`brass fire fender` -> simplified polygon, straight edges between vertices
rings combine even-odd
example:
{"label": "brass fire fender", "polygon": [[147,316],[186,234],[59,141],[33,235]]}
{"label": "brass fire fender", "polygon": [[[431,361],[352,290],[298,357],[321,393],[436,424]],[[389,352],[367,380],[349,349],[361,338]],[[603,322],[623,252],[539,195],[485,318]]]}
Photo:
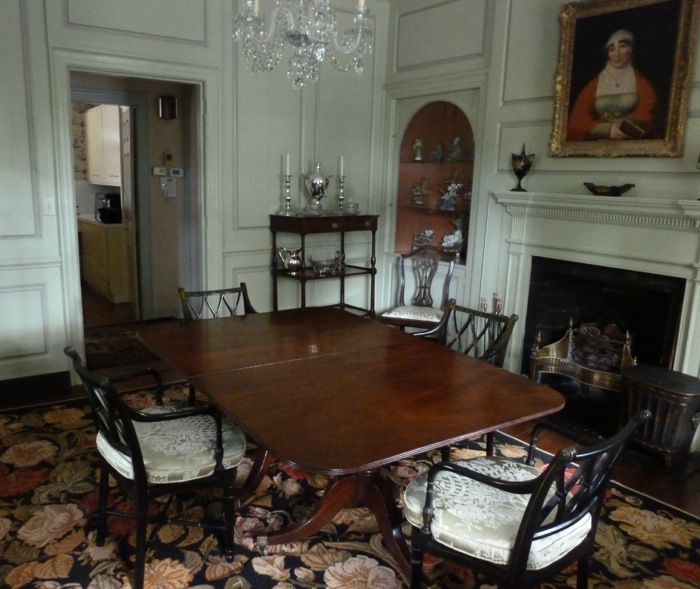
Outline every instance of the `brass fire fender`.
{"label": "brass fire fender", "polygon": [[619,368],[615,372],[596,370],[576,362],[572,358],[575,331],[571,320],[567,332],[559,341],[542,347],[541,332],[538,332],[531,354],[530,373],[530,380],[539,381],[541,373],[554,373],[570,377],[578,381],[582,384],[612,391],[623,392],[624,388],[620,371],[625,367],[635,365],[637,360],[631,355],[631,338],[628,331],[625,335],[625,339],[622,345]]}

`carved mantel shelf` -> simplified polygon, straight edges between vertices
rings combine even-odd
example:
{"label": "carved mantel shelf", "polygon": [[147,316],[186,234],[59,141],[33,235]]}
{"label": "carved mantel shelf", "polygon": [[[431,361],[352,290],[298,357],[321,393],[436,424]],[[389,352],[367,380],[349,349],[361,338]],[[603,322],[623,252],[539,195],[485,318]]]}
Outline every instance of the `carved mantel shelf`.
{"label": "carved mantel shelf", "polygon": [[623,225],[647,226],[658,228],[687,230],[692,229],[700,229],[700,200],[672,200],[563,194],[526,192],[500,192],[493,194],[494,199],[505,208],[507,213],[514,217],[535,217]]}

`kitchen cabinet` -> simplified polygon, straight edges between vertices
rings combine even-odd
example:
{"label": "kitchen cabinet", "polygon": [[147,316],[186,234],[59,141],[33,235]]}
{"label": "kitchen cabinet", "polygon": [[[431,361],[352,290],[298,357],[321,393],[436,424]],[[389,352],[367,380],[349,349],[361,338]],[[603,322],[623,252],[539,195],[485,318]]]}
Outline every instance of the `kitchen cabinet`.
{"label": "kitchen cabinet", "polygon": [[93,289],[114,303],[129,302],[126,237],[122,224],[105,224],[89,219],[78,219],[78,225],[81,247],[81,269],[82,279]]}
{"label": "kitchen cabinet", "polygon": [[458,106],[446,101],[435,101],[425,105],[415,113],[405,129],[400,147],[395,248],[397,252],[408,252],[418,245],[428,243],[441,247],[445,236],[452,235],[459,228],[462,232],[462,241],[449,248],[445,247],[446,251],[459,251],[462,263],[465,258],[473,173],[474,151],[473,131],[467,117]]}
{"label": "kitchen cabinet", "polygon": [[89,182],[100,185],[115,186],[121,186],[121,150],[119,110],[119,105],[100,105],[85,112],[88,174]]}
{"label": "kitchen cabinet", "polygon": [[[299,282],[301,289],[301,308],[306,308],[306,282],[317,280],[337,280],[339,284],[339,301],[337,306],[342,309],[350,309],[360,311],[372,317],[375,317],[376,234],[378,223],[378,215],[301,216],[270,215],[270,226],[272,240],[273,310],[278,311],[278,292],[277,283],[278,277],[290,278]],[[339,253],[343,262],[340,268],[335,268],[330,272],[320,272],[306,265],[306,234],[335,233],[339,234]],[[345,253],[345,232],[371,231],[371,250],[369,266],[361,266],[344,263]],[[280,261],[278,255],[277,232],[282,232],[298,234],[300,238],[300,255],[302,266],[300,271],[287,271]],[[345,300],[345,279],[354,276],[364,276],[370,279],[370,295],[369,308],[362,308],[348,304]]]}

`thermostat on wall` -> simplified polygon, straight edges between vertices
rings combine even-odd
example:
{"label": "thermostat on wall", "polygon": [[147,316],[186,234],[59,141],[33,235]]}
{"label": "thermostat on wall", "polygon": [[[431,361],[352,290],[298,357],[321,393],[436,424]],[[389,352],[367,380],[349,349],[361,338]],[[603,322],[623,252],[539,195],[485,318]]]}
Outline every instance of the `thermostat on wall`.
{"label": "thermostat on wall", "polygon": [[179,178],[184,177],[184,172],[183,168],[171,168],[169,173],[171,177],[177,177]]}

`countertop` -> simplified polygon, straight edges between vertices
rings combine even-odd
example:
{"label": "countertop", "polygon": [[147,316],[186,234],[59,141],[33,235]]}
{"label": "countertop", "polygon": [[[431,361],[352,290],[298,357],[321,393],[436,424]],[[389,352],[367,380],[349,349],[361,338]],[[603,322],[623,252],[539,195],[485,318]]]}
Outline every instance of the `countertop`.
{"label": "countertop", "polygon": [[108,227],[106,228],[115,227],[121,227],[123,223],[104,223],[97,219],[96,219],[94,214],[78,214],[77,217],[79,223],[86,223],[101,226]]}

